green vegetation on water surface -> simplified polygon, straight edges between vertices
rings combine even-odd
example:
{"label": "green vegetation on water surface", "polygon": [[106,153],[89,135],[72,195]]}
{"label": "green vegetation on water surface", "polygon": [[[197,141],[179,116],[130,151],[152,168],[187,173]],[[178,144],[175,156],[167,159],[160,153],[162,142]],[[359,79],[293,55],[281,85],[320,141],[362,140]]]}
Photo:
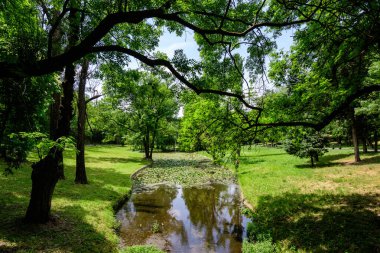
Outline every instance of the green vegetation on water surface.
{"label": "green vegetation on water surface", "polygon": [[[0,173],[0,252],[117,252],[119,240],[115,232],[118,225],[114,216],[114,207],[128,195],[132,184],[130,175],[149,162],[142,159],[142,154],[130,151],[126,148],[111,146],[88,146],[86,153],[86,160],[89,185],[78,185],[74,183],[75,169],[75,152],[66,152],[64,158],[66,179],[59,181],[55,190],[52,206],[53,221],[42,225],[30,225],[22,223],[22,218],[27,207],[31,186],[30,173],[31,175],[30,162],[24,165],[12,175],[6,176]],[[146,252],[144,251],[131,251],[135,252]]]}
{"label": "green vegetation on water surface", "polygon": [[311,168],[308,159],[302,159],[289,155],[281,148],[253,147],[249,150],[245,147],[240,158],[240,166],[237,173],[240,185],[246,199],[253,207],[253,222],[249,229],[252,238],[255,244],[247,243],[243,245],[244,252],[378,252],[380,248],[380,229],[379,225],[380,205],[380,154],[376,153],[361,154],[363,161],[359,163],[353,163],[353,151],[349,148],[331,150],[321,159],[316,168]]}
{"label": "green vegetation on water surface", "polygon": [[[362,163],[353,163],[352,149],[331,150],[323,157],[315,168],[311,168],[308,159],[302,159],[286,154],[281,148],[252,147],[243,149],[237,176],[246,199],[253,207],[253,223],[249,226],[250,236],[254,243],[243,242],[243,252],[375,252],[379,250],[380,230],[378,225],[380,193],[380,154],[370,153],[362,155]],[[29,225],[21,222],[28,203],[31,184],[29,164],[26,164],[12,175],[6,176],[0,174],[0,205],[0,251],[12,252],[117,252],[119,241],[115,231],[118,225],[114,218],[114,206],[129,193],[132,185],[130,175],[149,162],[141,159],[142,154],[130,151],[126,148],[111,146],[87,146],[86,159],[90,185],[74,185],[74,152],[65,152],[65,168],[66,179],[59,182],[55,191],[52,208],[54,220],[44,225]],[[187,184],[191,182],[206,183],[216,179],[233,180],[233,173],[213,165],[200,155],[179,153],[154,154],[155,165],[136,174],[143,184],[164,182]],[[133,246],[121,251],[130,253],[159,252],[154,246]],[[148,172],[150,177],[139,177]]]}
{"label": "green vegetation on water surface", "polygon": [[228,184],[236,181],[233,173],[229,169],[218,166],[212,163],[210,159],[195,153],[191,154],[187,153],[158,153],[153,156],[154,160],[152,167],[146,168],[136,174],[135,181],[136,185],[142,185],[162,183],[171,184],[175,184],[184,186],[199,185],[213,183],[223,183]]}

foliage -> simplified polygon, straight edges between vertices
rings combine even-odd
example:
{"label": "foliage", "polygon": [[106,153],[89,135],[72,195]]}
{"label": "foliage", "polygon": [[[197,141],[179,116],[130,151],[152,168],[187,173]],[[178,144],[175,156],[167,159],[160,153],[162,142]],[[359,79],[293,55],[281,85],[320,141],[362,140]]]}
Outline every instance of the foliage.
{"label": "foliage", "polygon": [[243,242],[242,251],[244,253],[271,253],[276,252],[275,249],[275,247],[270,239],[267,239],[265,240],[253,243],[246,241]]}
{"label": "foliage", "polygon": [[[283,149],[257,146],[249,150],[245,147],[242,151],[240,167],[237,175],[245,198],[253,207],[253,221],[256,238],[261,235],[265,238],[269,233],[278,252],[315,252],[319,251],[338,252],[370,252],[376,250],[379,238],[376,223],[379,207],[375,204],[379,202],[380,156],[374,153],[362,154],[363,164],[351,164],[353,153],[350,148],[345,148],[332,150],[320,159],[319,169],[308,170],[304,164],[307,160],[288,155]],[[370,206],[376,208],[368,210]],[[233,163],[229,167],[233,167]]]}
{"label": "foliage", "polygon": [[35,149],[40,160],[47,155],[49,151],[54,147],[60,150],[70,149],[71,148],[75,150],[75,140],[71,137],[61,137],[54,141],[49,138],[46,134],[38,132],[20,132],[18,133],[13,133],[8,135],[9,139],[3,146],[4,157],[6,162],[7,162],[8,166],[5,170],[6,174],[12,173],[12,169],[18,169],[24,161],[25,162],[29,152]]}
{"label": "foliage", "polygon": [[204,150],[211,155],[215,162],[230,161],[235,161],[240,147],[245,140],[249,138],[250,132],[242,130],[241,121],[235,110],[234,104],[230,101],[216,98],[217,97],[196,97],[187,93],[189,102],[185,103],[184,112],[179,133],[179,141],[181,150],[188,151],[195,151]]}
{"label": "foliage", "polygon": [[[130,193],[132,186],[130,175],[148,163],[142,157],[141,153],[133,152],[126,148],[111,146],[87,146],[86,151],[86,157],[87,171],[90,181],[88,185],[81,185],[73,184],[75,176],[75,153],[72,149],[64,151],[64,160],[66,171],[65,175],[67,179],[60,181],[55,191],[52,212],[54,220],[47,224],[39,225],[25,224],[20,222],[24,214],[29,201],[31,183],[30,178],[30,162],[38,161],[37,153],[31,152],[27,163],[21,165],[21,169],[15,171],[12,177],[0,175],[0,202],[1,206],[0,213],[0,251],[33,252],[51,252],[55,251],[68,252],[118,252],[119,244],[119,239],[115,232],[117,224],[113,207],[122,200]],[[5,164],[0,160],[0,169],[4,170]]]}
{"label": "foliage", "polygon": [[285,149],[288,154],[294,155],[303,158],[309,157],[311,160],[311,165],[314,166],[314,161],[318,161],[320,156],[321,156],[329,150],[325,147],[329,144],[328,143],[327,139],[319,133],[314,133],[314,134],[306,132],[298,136],[291,136],[292,139],[288,139],[285,143]]}
{"label": "foliage", "polygon": [[[152,158],[152,154],[153,148],[157,141],[157,137],[169,132],[170,122],[174,121],[178,108],[170,78],[164,79],[160,76],[137,71],[126,71],[116,66],[109,65],[103,67],[103,72],[105,76],[105,80],[104,89],[114,109],[113,114],[118,116],[112,119],[107,115],[108,119],[117,123],[120,127],[119,135],[124,135],[128,133],[128,139],[132,140],[132,144],[137,143],[142,144],[147,158]],[[172,130],[171,134],[176,134]]]}

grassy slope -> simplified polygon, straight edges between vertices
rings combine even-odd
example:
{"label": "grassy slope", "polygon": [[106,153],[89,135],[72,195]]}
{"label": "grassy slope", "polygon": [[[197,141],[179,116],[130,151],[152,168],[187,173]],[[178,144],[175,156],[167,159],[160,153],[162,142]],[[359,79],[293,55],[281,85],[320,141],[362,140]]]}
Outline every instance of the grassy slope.
{"label": "grassy slope", "polygon": [[93,146],[86,149],[86,162],[89,185],[74,185],[75,167],[75,153],[66,151],[65,158],[65,168],[66,180],[58,182],[53,198],[52,207],[52,212],[56,220],[45,225],[25,225],[21,221],[27,207],[29,194],[31,186],[30,173],[30,166],[25,166],[9,177],[0,174],[0,252],[7,251],[32,252],[36,251],[51,252],[111,252],[116,250],[118,239],[113,229],[117,226],[114,217],[113,206],[129,192],[131,187],[130,175],[145,164],[140,153],[132,152],[124,148],[112,146]]}
{"label": "grassy slope", "polygon": [[375,252],[380,251],[380,205],[380,154],[370,153],[362,156],[363,160],[360,164],[353,164],[352,149],[332,150],[323,157],[317,168],[313,169],[309,167],[309,160],[290,156],[281,149],[276,148],[252,147],[251,151],[246,149],[242,154],[238,177],[246,199],[252,204],[255,210],[255,228],[256,234],[270,234],[280,251],[292,250],[319,252],[323,251],[336,252]]}

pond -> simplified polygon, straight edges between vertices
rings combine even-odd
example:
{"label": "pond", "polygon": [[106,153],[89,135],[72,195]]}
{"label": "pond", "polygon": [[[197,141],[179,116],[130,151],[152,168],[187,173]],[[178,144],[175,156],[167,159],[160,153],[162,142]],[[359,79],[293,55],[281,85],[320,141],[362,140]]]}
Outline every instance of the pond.
{"label": "pond", "polygon": [[175,252],[241,252],[242,242],[246,235],[246,226],[249,219],[241,214],[241,201],[239,187],[233,183],[228,185],[224,184],[212,184],[191,187],[171,186],[163,184],[135,189],[130,199],[117,214],[117,219],[121,222],[120,233],[123,246],[152,244],[166,251]]}

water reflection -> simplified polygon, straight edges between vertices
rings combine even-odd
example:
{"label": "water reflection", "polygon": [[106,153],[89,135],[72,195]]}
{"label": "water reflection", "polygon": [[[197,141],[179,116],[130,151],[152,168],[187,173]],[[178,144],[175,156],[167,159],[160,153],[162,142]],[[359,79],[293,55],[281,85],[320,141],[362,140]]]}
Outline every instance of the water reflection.
{"label": "water reflection", "polygon": [[117,213],[117,217],[122,225],[120,230],[120,234],[125,245],[148,244],[154,244],[162,249],[173,252],[241,252],[241,246],[242,240],[245,235],[245,229],[248,219],[240,213],[240,198],[238,186],[234,185],[212,185],[200,187],[194,187],[186,188],[161,185],[149,190],[133,193],[131,198],[121,210]]}

